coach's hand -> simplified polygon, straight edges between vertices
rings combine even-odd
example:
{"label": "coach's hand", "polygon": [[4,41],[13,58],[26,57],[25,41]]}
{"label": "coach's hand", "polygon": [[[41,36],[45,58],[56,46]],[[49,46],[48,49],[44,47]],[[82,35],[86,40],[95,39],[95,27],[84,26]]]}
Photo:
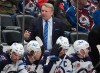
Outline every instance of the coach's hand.
{"label": "coach's hand", "polygon": [[29,40],[30,38],[30,34],[32,33],[26,30],[24,34],[24,38],[25,40]]}

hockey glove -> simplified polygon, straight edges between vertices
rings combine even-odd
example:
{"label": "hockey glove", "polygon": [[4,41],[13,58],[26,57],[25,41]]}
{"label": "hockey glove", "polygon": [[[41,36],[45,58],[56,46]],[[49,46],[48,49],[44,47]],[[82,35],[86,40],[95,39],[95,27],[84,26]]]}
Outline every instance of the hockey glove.
{"label": "hockey glove", "polygon": [[58,56],[61,50],[62,50],[61,45],[57,44],[55,44],[51,51],[51,55],[53,55]]}

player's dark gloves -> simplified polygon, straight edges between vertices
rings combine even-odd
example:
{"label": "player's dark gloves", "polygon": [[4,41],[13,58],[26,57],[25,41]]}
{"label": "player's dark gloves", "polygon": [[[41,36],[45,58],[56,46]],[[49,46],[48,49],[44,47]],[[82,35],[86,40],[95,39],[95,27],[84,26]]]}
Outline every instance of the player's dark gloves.
{"label": "player's dark gloves", "polygon": [[36,72],[30,71],[29,73],[38,73]]}
{"label": "player's dark gloves", "polygon": [[51,52],[50,56],[51,55],[59,56],[59,54],[62,49],[60,44],[55,44],[51,51]]}
{"label": "player's dark gloves", "polygon": [[15,71],[10,71],[7,73],[18,73]]}

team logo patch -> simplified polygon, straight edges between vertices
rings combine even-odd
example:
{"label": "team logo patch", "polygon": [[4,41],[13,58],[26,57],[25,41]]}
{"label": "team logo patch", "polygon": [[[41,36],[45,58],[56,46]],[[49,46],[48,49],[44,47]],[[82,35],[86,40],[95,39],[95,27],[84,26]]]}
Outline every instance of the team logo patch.
{"label": "team logo patch", "polygon": [[89,12],[85,9],[80,9],[82,10],[78,10],[78,17],[79,27],[84,28],[86,28],[89,32],[91,30],[94,25],[94,23],[92,18],[89,14]]}
{"label": "team logo patch", "polygon": [[77,73],[88,73],[87,69],[83,68],[80,69],[80,71],[79,69]]}
{"label": "team logo patch", "polygon": [[59,66],[58,68],[57,66],[54,72],[55,73],[65,73],[65,71],[63,67]]}

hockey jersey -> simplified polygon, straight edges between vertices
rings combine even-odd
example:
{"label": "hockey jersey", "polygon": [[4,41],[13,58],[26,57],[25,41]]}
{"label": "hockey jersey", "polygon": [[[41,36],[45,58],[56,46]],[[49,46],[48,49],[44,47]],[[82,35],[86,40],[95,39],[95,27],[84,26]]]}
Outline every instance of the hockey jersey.
{"label": "hockey jersey", "polygon": [[50,73],[73,73],[72,70],[72,68],[71,61],[70,61],[68,56],[66,55],[64,55],[60,57],[59,61],[56,61],[56,63],[54,63],[50,71]]}
{"label": "hockey jersey", "polygon": [[83,9],[79,9],[78,12],[78,19],[79,27],[80,27],[88,31],[90,31],[94,25],[94,22],[92,18],[89,14],[89,13],[86,9],[82,8]]}
{"label": "hockey jersey", "polygon": [[[72,26],[72,28],[76,28],[77,30],[77,19],[78,21],[78,31],[81,32],[89,32],[92,28],[94,26],[94,22],[87,9],[83,8],[82,9],[78,9],[78,14],[77,12],[77,8],[73,6],[72,6],[68,8],[66,13],[66,17],[71,24]],[[77,17],[78,15],[78,19]]]}
{"label": "hockey jersey", "polygon": [[1,54],[0,52],[0,73],[2,71],[5,66],[6,65],[10,63],[9,59],[8,61],[9,58],[7,54],[2,52]]}
{"label": "hockey jersey", "polygon": [[23,60],[23,62],[27,65],[25,67],[28,73],[29,72],[34,72],[35,71],[36,65],[35,64],[30,62],[27,56],[27,54],[25,54],[22,60]]}
{"label": "hockey jersey", "polygon": [[73,68],[73,73],[79,73],[83,72],[88,73],[94,73],[96,72],[92,72],[94,67],[93,66],[90,58],[88,57],[84,58],[80,58],[76,55],[78,54],[72,54],[68,57],[70,57],[70,60],[72,64]]}
{"label": "hockey jersey", "polygon": [[[65,59],[62,59],[66,56],[64,54],[63,56],[59,58],[57,57],[48,56],[46,59],[42,59],[42,60],[39,65],[39,67],[42,71],[43,69],[43,73],[60,73],[58,72],[63,73],[72,73],[72,66],[70,60],[69,61],[67,55]],[[38,70],[39,70],[39,69],[38,68]]]}
{"label": "hockey jersey", "polygon": [[[37,2],[33,0],[25,0],[25,8],[24,6],[25,10],[25,13],[31,15],[37,14],[39,11],[37,4]],[[23,0],[19,0],[17,9],[19,13],[23,12]]]}
{"label": "hockey jersey", "polygon": [[[25,70],[25,65],[22,60],[20,60],[15,63],[13,63],[8,54],[8,58],[7,58],[3,56],[1,57],[4,59],[2,63],[6,65],[4,67],[1,72],[2,73],[7,73],[11,72],[18,73],[28,73],[26,69]],[[5,64],[5,62],[6,62],[6,63]],[[2,65],[2,64],[1,63],[1,65]],[[0,67],[1,67],[1,66],[0,65]]]}

